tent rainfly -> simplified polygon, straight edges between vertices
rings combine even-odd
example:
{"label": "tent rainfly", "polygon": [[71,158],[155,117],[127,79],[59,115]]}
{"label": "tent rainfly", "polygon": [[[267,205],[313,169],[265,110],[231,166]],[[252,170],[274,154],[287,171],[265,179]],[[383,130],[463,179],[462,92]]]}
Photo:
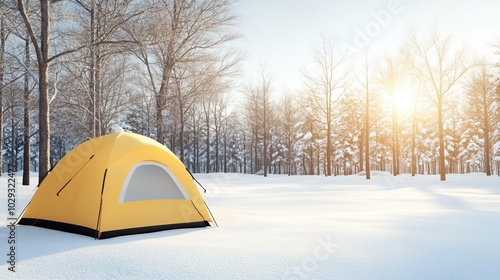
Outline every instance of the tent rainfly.
{"label": "tent rainfly", "polygon": [[210,226],[211,216],[201,195],[197,188],[192,176],[179,159],[163,145],[147,137],[132,133],[122,132],[105,135],[89,140],[81,144],[64,156],[51,170],[41,182],[24,212],[19,219],[18,224],[35,226],[85,235],[101,239],[124,235],[151,232],[169,229]]}

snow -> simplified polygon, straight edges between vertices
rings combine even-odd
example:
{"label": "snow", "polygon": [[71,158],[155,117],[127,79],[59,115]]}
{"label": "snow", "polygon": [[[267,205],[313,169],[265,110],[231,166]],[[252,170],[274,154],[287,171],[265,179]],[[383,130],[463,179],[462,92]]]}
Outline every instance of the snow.
{"label": "snow", "polygon": [[[16,273],[9,272],[6,262],[8,229],[6,225],[7,177],[0,178],[0,252],[4,256],[0,268],[0,279],[297,279],[496,279],[500,273],[500,176],[487,177],[482,173],[462,175],[447,175],[447,182],[440,182],[438,176],[395,176],[379,171],[369,182],[361,176],[292,176],[270,175],[266,178],[254,175],[228,174],[194,174],[207,190],[205,198],[220,227],[175,230],[98,240],[83,236],[28,226],[17,226],[16,231]],[[29,200],[33,187],[17,186],[18,209],[23,208]]]}
{"label": "snow", "polygon": [[308,141],[312,138],[312,134],[311,132],[307,132],[303,137],[302,140],[304,141]]}
{"label": "snow", "polygon": [[493,146],[493,153],[500,153],[500,141],[496,142]]}
{"label": "snow", "polygon": [[113,123],[111,127],[111,133],[125,132],[124,131],[124,129],[119,125],[115,123]]}

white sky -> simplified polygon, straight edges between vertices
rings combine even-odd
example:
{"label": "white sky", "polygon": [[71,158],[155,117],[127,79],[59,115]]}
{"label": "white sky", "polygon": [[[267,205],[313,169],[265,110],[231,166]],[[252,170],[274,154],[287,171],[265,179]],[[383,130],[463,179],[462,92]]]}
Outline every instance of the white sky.
{"label": "white sky", "polygon": [[[462,41],[474,48],[486,47],[500,38],[500,0],[432,0],[371,0],[240,0],[237,6],[238,22],[236,28],[243,37],[243,43],[248,55],[247,59],[243,64],[243,76],[248,80],[258,74],[260,64],[265,64],[268,71],[272,74],[275,89],[280,90],[285,86],[291,89],[296,89],[300,86],[301,76],[300,69],[307,65],[311,59],[312,48],[320,43],[320,34],[333,36],[339,44],[355,45],[356,36],[371,24],[375,24],[382,28],[374,36],[370,36],[368,47],[372,50],[382,50],[392,48],[402,41],[408,26],[412,25],[424,32],[436,22],[443,32],[453,34],[458,42]],[[375,14],[383,10],[387,11],[389,4],[396,8],[396,13],[386,20],[385,26],[377,23]],[[490,54],[492,49],[483,49],[483,53]]]}

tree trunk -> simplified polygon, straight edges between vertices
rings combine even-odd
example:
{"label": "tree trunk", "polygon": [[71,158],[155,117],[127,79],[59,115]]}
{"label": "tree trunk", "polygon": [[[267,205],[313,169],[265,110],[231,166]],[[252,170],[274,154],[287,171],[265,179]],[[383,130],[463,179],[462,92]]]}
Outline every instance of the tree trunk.
{"label": "tree trunk", "polygon": [[180,110],[180,126],[179,139],[180,157],[181,162],[185,164],[185,159],[184,155],[185,151],[184,139],[185,137],[184,133],[185,128],[184,119],[184,115],[181,108],[179,108]]}
{"label": "tree trunk", "polygon": [[197,117],[197,118],[193,120],[193,125],[194,129],[193,133],[194,143],[194,155],[193,168],[194,172],[199,173],[200,173],[200,167],[199,163],[200,161],[200,140],[201,140],[199,136],[200,124],[200,117]]}
{"label": "tree trunk", "polygon": [[268,147],[270,147],[267,149],[268,157],[268,165],[267,163],[268,174],[272,174],[273,173],[272,170],[273,164],[271,164],[273,160],[272,156],[273,154],[274,153],[272,139],[271,142],[268,143]]}
{"label": "tree trunk", "polygon": [[217,120],[215,120],[216,124],[215,129],[215,172],[218,173],[220,169],[219,155],[219,136],[220,138],[219,132],[219,128],[217,124]]}
{"label": "tree trunk", "polygon": [[[101,55],[101,48],[98,44],[95,48],[95,71],[94,73],[95,77],[94,81],[95,81],[94,91],[95,95],[95,132],[96,136],[101,136],[103,133],[102,110],[102,98],[101,93],[102,95],[101,82],[101,70],[103,57]],[[94,40],[97,42],[99,40],[101,27],[102,22],[102,16],[101,5],[99,5],[97,9],[97,19],[95,32],[95,36]]]}
{"label": "tree trunk", "polygon": [[411,175],[415,177],[416,173],[417,162],[415,148],[416,150],[416,139],[417,121],[416,114],[414,113],[412,124],[412,131],[411,150]]}
{"label": "tree trunk", "polygon": [[[226,173],[227,173],[227,132],[227,128],[226,126],[224,133],[223,138],[224,136],[223,143],[223,164],[224,164],[223,168],[223,172]],[[226,125],[227,127],[227,124]]]}
{"label": "tree trunk", "polygon": [[176,87],[177,95],[178,108],[179,120],[179,124],[180,128],[179,135],[179,148],[180,152],[179,153],[181,162],[186,165],[185,160],[185,129],[184,108],[184,104],[181,97],[180,87]]}
{"label": "tree trunk", "polygon": [[39,141],[39,177],[42,178],[48,171],[50,167],[50,111],[48,99],[49,87],[49,67],[50,65],[48,61],[49,57],[50,31],[50,0],[41,0],[41,46],[40,44],[41,57],[39,65]]}
{"label": "tree trunk", "polygon": [[[90,107],[91,117],[89,125],[90,131],[90,137],[93,138],[97,137],[96,130],[96,113],[97,107],[96,102],[95,76],[96,78],[95,71],[95,46],[91,46],[89,52],[90,50],[90,60],[89,79],[90,103]],[[95,29],[95,0],[91,0],[90,17],[90,44],[94,44],[96,40]]]}
{"label": "tree trunk", "polygon": [[320,161],[320,150],[318,147],[317,151],[316,166],[317,175],[320,175],[321,168]]}
{"label": "tree trunk", "polygon": [[326,154],[327,163],[326,170],[327,168],[325,176],[331,176],[331,129],[331,111],[330,113],[331,108],[331,104],[327,104],[327,136]]}
{"label": "tree trunk", "polygon": [[101,136],[103,133],[103,125],[101,113],[102,109],[102,105],[101,98],[102,100],[101,92],[102,94],[101,87],[101,78],[100,80],[101,71],[102,59],[99,54],[99,47],[97,47],[96,50],[96,61],[95,68],[96,66],[95,75],[95,131],[96,137]]}
{"label": "tree trunk", "polygon": [[309,149],[309,156],[310,158],[309,163],[310,161],[309,170],[309,175],[314,175],[314,155],[313,146],[314,145],[310,144]]}
{"label": "tree trunk", "polygon": [[369,90],[368,69],[368,62],[366,62],[366,93],[365,120],[365,157],[366,179],[370,180],[371,176],[370,171],[370,126],[369,105]]}
{"label": "tree trunk", "polygon": [[[483,102],[483,119],[484,141],[484,160],[486,176],[491,176],[490,155],[490,129],[489,125],[488,106],[488,99],[487,101],[488,93],[485,87],[482,92],[484,97]],[[482,83],[484,88],[486,83]]]}
{"label": "tree trunk", "polygon": [[[23,151],[24,149],[23,162],[23,178],[22,185],[29,185],[30,183],[30,136],[30,100],[29,77],[28,73],[25,73],[24,80],[24,127],[23,132],[24,144]],[[29,70],[30,62],[30,40],[28,35],[25,44],[25,65]]]}
{"label": "tree trunk", "polygon": [[[314,159],[313,142],[313,137],[311,137],[309,147],[309,156],[310,162],[309,171],[309,175],[314,175]],[[313,121],[311,118],[310,125],[310,130],[311,134],[314,130]]]}
{"label": "tree trunk", "polygon": [[263,109],[263,165],[264,177],[267,177],[267,150],[267,109],[266,90],[264,87],[263,92],[263,106],[264,104]]}
{"label": "tree trunk", "polygon": [[359,172],[364,171],[364,144],[365,146],[364,139],[364,130],[365,129],[361,130],[359,139],[358,143],[359,149]]}
{"label": "tree trunk", "polygon": [[288,176],[291,176],[291,167],[292,169],[291,162],[291,135],[289,134],[287,138],[287,162],[288,168],[287,173],[288,171]]}
{"label": "tree trunk", "polygon": [[306,165],[305,152],[302,156],[302,170],[303,174],[301,175],[308,175],[307,172],[307,167]]}
{"label": "tree trunk", "polygon": [[164,109],[165,105],[164,98],[162,94],[158,93],[156,96],[156,103],[155,101],[156,107],[156,117],[157,123],[156,121],[157,127],[157,136],[156,134],[157,141],[161,143],[161,144],[165,144],[166,142],[166,138],[165,136],[163,127],[164,127],[163,121]]}
{"label": "tree trunk", "polygon": [[442,96],[438,96],[438,133],[440,149],[439,150],[439,162],[440,180],[445,182],[446,178],[445,156],[444,133],[443,123],[442,108]]}
{"label": "tree trunk", "polygon": [[[208,115],[205,116],[206,124],[206,173],[210,173],[210,119]],[[208,114],[207,112],[206,114]]]}
{"label": "tree trunk", "polygon": [[246,132],[247,131],[243,132],[243,174],[247,174],[247,163],[246,150],[247,152],[246,145]]}
{"label": "tree trunk", "polygon": [[393,162],[392,166],[393,172],[393,176],[397,176],[399,173],[399,168],[398,164],[399,160],[398,153],[399,148],[398,145],[398,134],[397,115],[397,111],[396,107],[395,96],[393,96],[392,107],[392,150]]}
{"label": "tree trunk", "polygon": [[259,172],[258,154],[258,129],[256,128],[255,127],[254,136],[252,139],[254,148],[254,169],[252,172],[252,174],[257,172],[258,170]]}
{"label": "tree trunk", "polygon": [[[5,70],[5,52],[4,54],[6,42],[5,25],[5,18],[4,13],[0,13],[0,147],[4,146],[3,145],[3,90]],[[0,177],[3,172],[3,154],[4,153],[0,152]]]}
{"label": "tree trunk", "polygon": [[11,140],[11,145],[10,164],[8,165],[13,166],[14,166],[14,172],[18,171],[17,170],[16,149],[17,148],[15,142],[15,132],[14,113],[14,105],[12,100],[10,105],[11,107],[11,136],[10,134]]}

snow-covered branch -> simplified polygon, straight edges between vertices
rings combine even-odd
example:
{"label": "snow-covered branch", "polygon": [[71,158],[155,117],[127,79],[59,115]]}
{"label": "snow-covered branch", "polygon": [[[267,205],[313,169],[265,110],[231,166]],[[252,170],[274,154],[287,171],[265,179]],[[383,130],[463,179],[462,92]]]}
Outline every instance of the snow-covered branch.
{"label": "snow-covered branch", "polygon": [[39,83],[38,78],[34,76],[34,75],[29,69],[23,62],[20,58],[6,51],[4,51],[2,52],[8,55],[17,60],[19,64],[23,67],[28,74],[37,85],[39,85]]}

